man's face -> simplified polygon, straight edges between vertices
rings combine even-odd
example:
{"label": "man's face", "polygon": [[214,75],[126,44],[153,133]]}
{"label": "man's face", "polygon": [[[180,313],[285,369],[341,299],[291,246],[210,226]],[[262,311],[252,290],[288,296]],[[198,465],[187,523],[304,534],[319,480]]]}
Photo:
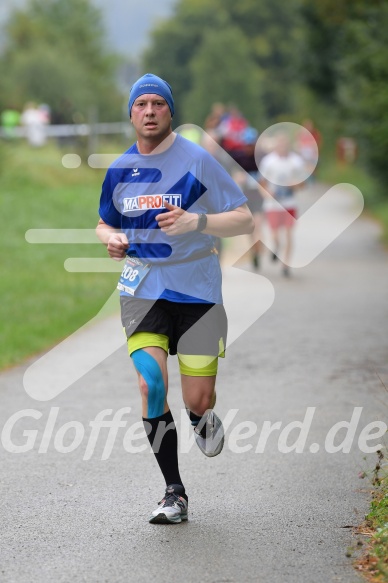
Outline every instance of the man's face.
{"label": "man's face", "polygon": [[154,138],[162,140],[171,132],[171,113],[168,105],[164,98],[155,94],[145,94],[138,97],[133,104],[131,111],[131,117],[133,125],[139,137],[145,139]]}

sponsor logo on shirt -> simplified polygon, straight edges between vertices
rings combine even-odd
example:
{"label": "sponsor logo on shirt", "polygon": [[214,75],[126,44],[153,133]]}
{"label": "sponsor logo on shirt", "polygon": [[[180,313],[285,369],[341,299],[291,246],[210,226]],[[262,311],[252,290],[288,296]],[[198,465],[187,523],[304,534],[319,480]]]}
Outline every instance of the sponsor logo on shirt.
{"label": "sponsor logo on shirt", "polygon": [[175,206],[181,207],[182,198],[182,194],[155,194],[151,195],[142,195],[123,199],[123,212],[125,213],[137,211],[143,211],[155,209],[161,209],[165,208],[165,202],[169,203]]}

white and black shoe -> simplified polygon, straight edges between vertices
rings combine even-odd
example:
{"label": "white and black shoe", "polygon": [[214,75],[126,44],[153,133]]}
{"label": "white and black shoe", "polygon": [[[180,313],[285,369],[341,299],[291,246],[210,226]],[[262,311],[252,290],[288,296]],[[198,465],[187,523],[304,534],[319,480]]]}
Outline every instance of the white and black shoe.
{"label": "white and black shoe", "polygon": [[202,418],[194,430],[196,442],[200,450],[208,457],[214,457],[220,454],[223,448],[224,442],[224,431],[222,423],[218,416],[214,412],[213,410],[209,410]]}
{"label": "white and black shoe", "polygon": [[158,503],[158,508],[152,512],[149,522],[153,524],[177,524],[188,520],[188,501],[181,495],[185,492],[183,486],[176,484],[167,486],[164,498]]}

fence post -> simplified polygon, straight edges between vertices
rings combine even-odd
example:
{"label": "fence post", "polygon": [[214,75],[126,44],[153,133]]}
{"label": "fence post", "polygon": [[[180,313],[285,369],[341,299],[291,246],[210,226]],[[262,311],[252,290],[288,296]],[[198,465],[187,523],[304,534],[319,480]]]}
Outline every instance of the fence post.
{"label": "fence post", "polygon": [[98,120],[98,114],[97,107],[93,105],[89,108],[88,113],[88,121],[90,130],[88,136],[88,156],[97,152],[98,142],[97,126]]}

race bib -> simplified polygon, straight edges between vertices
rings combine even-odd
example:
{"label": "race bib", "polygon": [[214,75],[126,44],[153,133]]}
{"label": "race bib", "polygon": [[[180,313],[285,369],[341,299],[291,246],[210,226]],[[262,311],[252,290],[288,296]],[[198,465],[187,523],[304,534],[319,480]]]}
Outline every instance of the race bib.
{"label": "race bib", "polygon": [[128,256],[126,260],[123,270],[116,288],[131,295],[135,295],[135,292],[141,282],[147,275],[151,268],[150,264],[144,263],[140,258]]}

